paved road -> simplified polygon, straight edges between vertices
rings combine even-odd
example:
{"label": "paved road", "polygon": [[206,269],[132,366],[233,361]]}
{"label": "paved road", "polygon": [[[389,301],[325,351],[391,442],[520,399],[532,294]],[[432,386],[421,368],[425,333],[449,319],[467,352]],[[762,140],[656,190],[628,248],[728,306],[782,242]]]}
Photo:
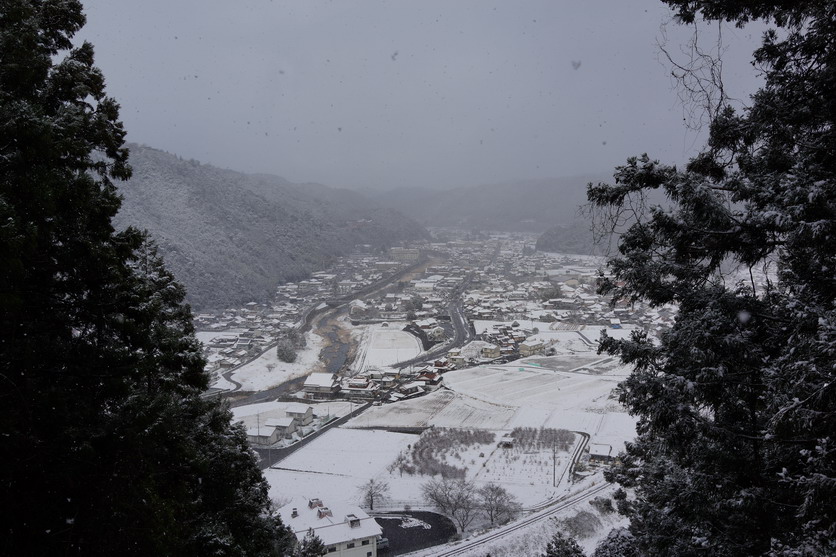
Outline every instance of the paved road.
{"label": "paved road", "polygon": [[243,406],[251,404],[275,400],[284,395],[289,395],[297,392],[301,390],[306,377],[297,377],[272,388],[262,391],[251,393],[246,396],[231,401],[229,406],[234,407]]}
{"label": "paved road", "polygon": [[[456,527],[450,519],[442,515],[426,511],[414,511],[406,512],[402,511],[393,513],[372,513],[380,525],[383,531],[383,536],[389,540],[389,553],[383,553],[383,555],[395,556],[414,551],[431,547],[448,542],[456,533]],[[429,526],[429,528],[412,524],[407,527],[402,527],[404,517],[416,519]]]}
{"label": "paved road", "polygon": [[471,272],[459,286],[451,292],[451,300],[446,309],[451,319],[451,323],[454,330],[454,336],[451,342],[432,349],[414,358],[393,364],[392,367],[397,367],[400,369],[423,362],[432,360],[441,355],[447,353],[450,349],[462,346],[473,339],[475,336],[466,318],[463,305],[462,294],[472,280],[473,273]]}

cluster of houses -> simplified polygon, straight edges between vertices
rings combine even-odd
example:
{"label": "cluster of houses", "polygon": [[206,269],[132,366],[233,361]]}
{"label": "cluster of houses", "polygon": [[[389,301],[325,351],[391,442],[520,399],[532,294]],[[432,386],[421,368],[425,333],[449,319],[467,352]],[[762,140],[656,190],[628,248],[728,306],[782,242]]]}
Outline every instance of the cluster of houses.
{"label": "cluster of houses", "polygon": [[448,352],[447,356],[451,365],[457,369],[499,361],[508,361],[521,357],[527,357],[546,353],[548,348],[553,343],[536,338],[535,331],[521,328],[517,322],[492,324],[491,328],[477,334],[477,339],[460,348],[453,349]]}
{"label": "cluster of houses", "polygon": [[[494,258],[491,264],[477,268],[472,274],[471,285],[465,296],[465,313],[469,320],[501,321],[528,320],[549,323],[559,322],[571,325],[620,326],[624,324],[636,325],[658,335],[672,324],[677,310],[671,306],[654,308],[639,302],[620,301],[613,306],[610,297],[598,295],[597,289],[602,261],[592,256],[544,254],[532,251],[533,235],[510,234],[492,234],[481,253],[483,262],[490,245],[496,245]],[[525,347],[519,355],[526,355],[532,347]],[[469,250],[471,257],[476,248],[471,246]]]}
{"label": "cluster of houses", "polygon": [[268,446],[273,445],[284,439],[292,439],[295,433],[298,437],[306,436],[315,430],[313,410],[311,406],[301,403],[289,403],[285,410],[285,416],[268,418],[247,430],[248,441],[252,444],[258,446]]}
{"label": "cluster of houses", "polygon": [[374,298],[363,300],[353,300],[349,305],[349,318],[355,323],[388,321],[421,320],[440,317],[446,314],[446,304],[450,297],[450,292],[462,284],[464,277],[457,275],[443,275],[428,270],[424,277],[405,282],[401,282]]}
{"label": "cluster of houses", "polygon": [[204,356],[207,360],[207,371],[213,375],[232,369],[250,360],[275,343],[287,329],[297,327],[302,323],[307,312],[334,297],[346,295],[380,280],[385,274],[390,273],[416,260],[421,253],[417,248],[392,248],[394,261],[389,260],[390,254],[374,255],[361,251],[351,256],[339,258],[329,270],[314,273],[307,279],[279,285],[270,303],[249,302],[242,307],[215,312],[204,312],[195,316],[194,323],[204,346]]}
{"label": "cluster of houses", "polygon": [[[655,308],[623,302],[612,306],[610,300],[596,293],[600,261],[589,256],[542,254],[532,250],[536,237],[530,234],[492,233],[476,239],[447,230],[450,240],[417,247],[396,247],[381,255],[361,251],[351,256],[339,258],[331,268],[300,281],[280,285],[271,304],[250,303],[241,309],[199,314],[194,321],[204,343],[209,371],[217,374],[241,365],[274,344],[286,330],[303,322],[307,313],[337,296],[342,298],[379,280],[382,276],[418,260],[424,248],[447,255],[447,261],[430,266],[422,276],[399,282],[374,297],[355,299],[349,303],[348,314],[353,323],[408,321],[426,347],[450,339],[448,305],[455,298],[463,294],[465,316],[472,322],[491,321],[505,324],[476,332],[479,344],[451,350],[443,362],[424,371],[432,373],[485,362],[548,353],[549,342],[532,336],[534,327],[512,327],[514,320],[566,326],[598,325],[617,327],[626,324],[640,326],[652,333],[664,330],[675,318],[675,308]],[[326,385],[309,385],[306,390],[307,397],[333,396],[334,389],[351,398],[376,399],[380,391],[426,379],[395,374],[382,372],[378,378],[376,372]],[[412,385],[406,395],[419,389]]]}
{"label": "cluster of houses", "polygon": [[363,401],[393,401],[420,396],[438,388],[442,381],[442,373],[453,368],[446,359],[440,359],[429,365],[423,366],[419,369],[385,370],[372,369],[352,377],[340,377],[335,374],[324,372],[316,372],[308,375],[302,389],[302,396],[309,400],[326,400],[340,398]]}

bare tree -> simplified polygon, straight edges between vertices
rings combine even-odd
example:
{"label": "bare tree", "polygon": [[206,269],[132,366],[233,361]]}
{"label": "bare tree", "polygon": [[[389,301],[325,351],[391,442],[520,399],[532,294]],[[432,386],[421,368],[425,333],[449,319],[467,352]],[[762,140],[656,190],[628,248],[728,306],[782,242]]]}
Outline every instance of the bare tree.
{"label": "bare tree", "polygon": [[399,471],[401,478],[405,470],[409,469],[409,463],[408,459],[404,453],[399,453],[395,459],[387,468],[390,473],[394,473],[395,469]]}
{"label": "bare tree", "polygon": [[466,529],[478,513],[478,504],[475,483],[462,479],[453,480],[444,478],[439,480],[433,479],[422,485],[421,489],[425,499],[440,511],[452,518],[462,532]]}
{"label": "bare tree", "polygon": [[482,508],[486,514],[492,525],[498,523],[504,523],[512,519],[517,512],[521,511],[521,506],[514,496],[508,492],[505,488],[493,483],[489,483],[478,490],[478,494]]}
{"label": "bare tree", "polygon": [[374,510],[374,506],[375,502],[381,503],[387,500],[390,489],[389,485],[386,481],[372,479],[360,486],[359,491],[362,502],[370,508],[370,510]]}
{"label": "bare tree", "polygon": [[683,107],[684,123],[686,127],[694,131],[699,131],[716,119],[724,107],[733,102],[741,102],[729,97],[724,86],[723,77],[723,55],[726,50],[723,37],[724,22],[720,21],[716,22],[716,30],[700,29],[700,24],[695,21],[689,25],[693,34],[686,43],[679,45],[678,51],[672,50],[667,34],[667,25],[663,24],[660,29],[660,34],[657,38],[657,47],[661,55],[663,64],[670,67],[670,74]]}

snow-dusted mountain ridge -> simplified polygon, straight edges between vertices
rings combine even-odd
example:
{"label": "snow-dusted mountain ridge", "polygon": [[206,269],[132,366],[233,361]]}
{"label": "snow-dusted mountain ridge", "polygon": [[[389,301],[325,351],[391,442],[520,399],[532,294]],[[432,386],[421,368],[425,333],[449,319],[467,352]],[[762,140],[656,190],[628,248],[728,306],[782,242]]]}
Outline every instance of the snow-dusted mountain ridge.
{"label": "snow-dusted mountain ridge", "polygon": [[115,224],[120,227],[131,225],[148,230],[158,244],[168,266],[187,288],[188,299],[195,309],[222,308],[252,300],[265,300],[279,281],[298,279],[323,266],[334,257],[347,253],[357,244],[370,244],[375,247],[387,247],[394,243],[427,237],[421,226],[394,210],[382,207],[359,193],[313,184],[293,184],[277,176],[245,174],[190,161],[150,147],[132,144],[130,160],[134,175],[128,182],[116,184],[125,199]]}

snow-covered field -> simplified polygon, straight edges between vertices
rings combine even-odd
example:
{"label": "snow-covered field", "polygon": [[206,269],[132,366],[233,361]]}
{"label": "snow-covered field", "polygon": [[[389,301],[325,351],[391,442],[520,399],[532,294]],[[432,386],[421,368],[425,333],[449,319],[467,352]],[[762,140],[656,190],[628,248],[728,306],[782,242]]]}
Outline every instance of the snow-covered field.
{"label": "snow-covered field", "polygon": [[407,360],[416,356],[422,351],[421,343],[416,337],[399,329],[404,324],[398,323],[390,323],[388,327],[384,327],[379,324],[357,327],[354,331],[361,330],[361,343],[354,366],[355,371],[361,372],[371,369],[382,369],[400,361]]}
{"label": "snow-covered field", "polygon": [[[383,428],[451,428],[487,430],[495,435],[494,440],[457,448],[437,457],[448,465],[466,469],[465,475],[479,486],[494,481],[509,490],[526,508],[574,489],[564,471],[569,466],[573,445],[567,450],[553,452],[546,447],[500,449],[499,440],[517,427],[562,429],[589,433],[591,445],[610,446],[615,454],[635,435],[635,423],[612,396],[613,389],[628,373],[618,362],[595,351],[600,328],[591,328],[579,334],[575,331],[549,331],[558,354],[548,357],[533,357],[502,365],[489,365],[444,373],[444,388],[418,398],[372,407],[339,428],[332,429],[265,472],[274,498],[319,497],[326,501],[359,502],[358,487],[372,478],[385,481],[390,485],[390,508],[425,507],[420,486],[430,478],[419,474],[411,475],[392,465],[398,459],[410,454],[418,435],[383,431]],[[417,340],[400,330],[376,325],[352,330],[361,342],[354,368],[360,371],[406,359],[421,351]],[[472,555],[537,555],[558,526],[550,519],[490,547],[480,547]],[[620,518],[597,513],[598,534],[578,542],[590,549]],[[566,516],[592,509],[585,502]],[[555,477],[564,479],[557,487],[552,486]],[[602,481],[599,473],[591,481]],[[629,331],[616,331],[617,336]]]}
{"label": "snow-covered field", "polygon": [[[418,440],[418,435],[382,431],[335,428],[265,471],[272,498],[319,497],[326,501],[337,501],[356,504],[359,499],[358,488],[372,478],[389,483],[391,507],[400,508],[407,504],[417,509],[426,506],[421,494],[421,485],[431,478],[418,474],[411,475],[388,469],[400,452],[408,452],[408,447]],[[542,482],[531,477],[529,468],[535,465],[534,459],[506,463],[492,445],[489,453],[485,446],[475,446],[468,450],[462,450],[455,461],[464,466],[473,461],[468,471],[468,479],[472,479],[480,486],[491,481],[507,487],[525,506],[534,505],[556,495],[559,491],[551,486],[552,474],[552,463],[550,454]],[[568,461],[568,453],[560,453],[556,475],[560,476]],[[490,473],[491,466],[496,468],[495,473]]]}
{"label": "snow-covered field", "polygon": [[296,452],[280,462],[278,467],[306,471],[319,474],[328,474],[369,479],[384,473],[386,468],[401,449],[417,440],[415,435],[388,432],[379,430],[364,430],[335,428],[328,431],[302,450]]}
{"label": "snow-covered field", "polygon": [[[635,437],[635,422],[613,398],[612,391],[627,373],[621,365],[592,353],[589,358],[567,359],[562,370],[548,369],[562,367],[554,364],[566,357],[548,358],[532,358],[500,366],[486,366],[450,372],[444,376],[446,385],[455,392],[470,398],[513,409],[513,414],[504,427],[508,429],[516,427],[536,427],[557,428],[586,432],[591,435],[591,442],[611,445],[616,453],[624,448],[624,442]],[[572,365],[576,365],[573,371],[569,369]],[[542,365],[535,365],[538,361],[542,361]]]}
{"label": "snow-covered field", "polygon": [[446,390],[438,390],[425,396],[407,400],[394,404],[372,407],[356,418],[347,422],[346,427],[425,427],[430,426],[454,428],[475,428],[496,430],[506,428],[516,409],[510,407],[476,399]]}
{"label": "snow-covered field", "polygon": [[612,391],[627,373],[617,362],[590,351],[585,356],[560,354],[554,357],[528,359],[497,366],[484,366],[454,371],[444,374],[444,382],[449,389],[442,389],[425,396],[396,403],[370,408],[360,416],[348,422],[345,427],[454,427],[499,430],[510,430],[516,427],[543,427],[588,432],[591,436],[591,442],[611,445],[616,452],[622,449],[624,442],[635,437],[635,422],[612,397]]}
{"label": "snow-covered field", "polygon": [[[270,486],[271,498],[285,498],[299,496],[309,498],[318,497],[326,501],[336,501],[357,504],[359,500],[358,487],[372,478],[389,478],[387,468],[401,450],[417,440],[417,435],[394,433],[377,430],[361,430],[334,428],[264,472]],[[407,481],[392,486],[392,499],[420,502],[420,483],[407,477]]]}
{"label": "snow-covered field", "polygon": [[249,391],[259,391],[271,388],[291,379],[307,375],[314,371],[324,371],[323,365],[319,360],[319,354],[324,342],[318,334],[307,333],[305,337],[307,341],[306,347],[297,351],[296,361],[292,363],[286,363],[279,360],[274,348],[268,350],[258,358],[236,370],[231,377],[242,385],[242,390]]}

